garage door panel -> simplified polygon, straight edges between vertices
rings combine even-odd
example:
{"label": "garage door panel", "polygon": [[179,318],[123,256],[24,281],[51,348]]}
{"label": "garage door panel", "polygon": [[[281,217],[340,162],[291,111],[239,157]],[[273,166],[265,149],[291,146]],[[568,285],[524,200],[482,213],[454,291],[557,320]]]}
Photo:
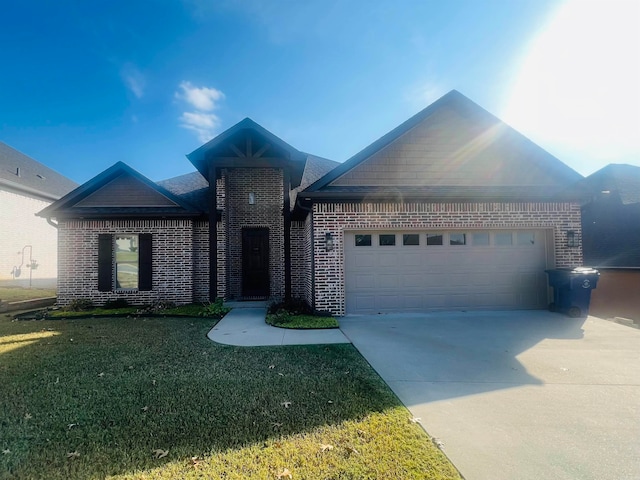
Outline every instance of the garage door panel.
{"label": "garage door panel", "polygon": [[353,288],[356,290],[373,289],[376,287],[375,282],[375,276],[368,274],[359,274],[354,276],[355,283]]}
{"label": "garage door panel", "polygon": [[403,297],[403,305],[405,310],[418,311],[423,310],[423,296],[419,294],[412,295],[410,294],[405,294]]}
{"label": "garage door panel", "polygon": [[442,267],[448,264],[450,261],[448,253],[442,249],[436,247],[435,251],[431,251],[433,247],[427,247],[428,251],[425,258],[428,259],[428,263],[432,268]]}
{"label": "garage door panel", "polygon": [[422,272],[416,273],[406,273],[400,277],[401,286],[406,290],[415,288],[417,286],[424,287],[437,285],[437,279],[433,278],[426,274]]}
{"label": "garage door panel", "polygon": [[392,288],[396,289],[401,286],[400,281],[400,275],[396,274],[382,274],[376,276],[376,286],[380,289],[387,289]]}
{"label": "garage door panel", "polygon": [[357,255],[353,255],[352,259],[354,267],[364,267],[368,268],[372,266],[377,266],[378,256],[375,252],[371,251],[365,253],[358,251]]}
{"label": "garage door panel", "polygon": [[413,253],[404,253],[397,257],[398,265],[408,268],[422,268],[422,264],[425,257],[418,252]]}
{"label": "garage door panel", "polygon": [[433,293],[431,294],[425,294],[423,308],[428,309],[432,309],[445,308],[448,306],[447,302],[448,298],[448,294],[437,294]]}
{"label": "garage door panel", "polygon": [[354,294],[349,297],[349,299],[352,304],[353,310],[364,313],[371,313],[375,312],[375,296],[373,295]]}
{"label": "garage door panel", "polygon": [[380,252],[378,258],[378,265],[381,267],[393,267],[398,265],[398,253]]}
{"label": "garage door panel", "polygon": [[[491,245],[448,245],[449,233],[444,231],[443,245],[425,245],[426,232],[420,232],[420,245],[404,246],[402,242],[402,231],[390,232],[385,230],[384,234],[396,234],[397,245],[391,246],[379,246],[379,232],[370,232],[372,239],[370,246],[356,247],[353,232],[345,233],[345,272],[347,313],[368,313],[402,311],[426,311],[436,309],[486,309],[545,308],[547,299],[546,276],[544,272],[546,261],[545,234],[541,231],[535,232],[536,243],[532,245],[494,245],[495,234],[491,233]],[[515,244],[519,234],[514,230],[511,234]]]}
{"label": "garage door panel", "polygon": [[377,310],[386,312],[393,311],[400,311],[402,304],[401,300],[398,294],[384,294],[376,296],[375,301],[377,306]]}

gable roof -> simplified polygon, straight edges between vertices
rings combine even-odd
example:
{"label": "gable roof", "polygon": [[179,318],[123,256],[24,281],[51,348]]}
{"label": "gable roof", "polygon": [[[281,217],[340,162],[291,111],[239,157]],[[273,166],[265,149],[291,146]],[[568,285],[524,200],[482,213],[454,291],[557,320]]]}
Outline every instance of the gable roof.
{"label": "gable roof", "polygon": [[[362,196],[386,198],[391,194],[396,196],[408,193],[423,198],[478,198],[533,198],[538,199],[562,196],[577,196],[576,192],[568,191],[567,187],[579,181],[582,176],[463,95],[453,90],[361,151],[304,190],[305,198],[342,198]],[[407,145],[411,135],[417,135],[420,143]],[[367,173],[365,165],[377,167],[377,171]],[[409,159],[413,162],[413,172],[408,167]],[[526,171],[522,168],[525,161],[530,168]]]}
{"label": "gable roof", "polygon": [[584,179],[583,183],[584,187],[590,189],[594,196],[599,197],[603,195],[611,196],[614,195],[619,197],[620,202],[624,205],[640,203],[640,167],[626,164],[609,164]]}
{"label": "gable roof", "polygon": [[163,218],[178,217],[192,217],[201,215],[203,212],[186,201],[153,182],[122,162],[119,162],[39,212],[39,216],[47,218],[130,218],[159,217]]}
{"label": "gable roof", "polygon": [[208,202],[209,188],[209,183],[198,171],[167,179],[157,182],[157,184],[190,204],[195,206],[204,212],[208,212],[209,208]]}
{"label": "gable roof", "polygon": [[591,202],[582,206],[582,229],[584,262],[588,265],[603,268],[640,268],[640,167],[624,164],[610,164],[587,177],[581,184],[591,192]]}
{"label": "gable roof", "polygon": [[0,185],[14,190],[21,191],[48,200],[56,200],[75,188],[79,185],[73,181],[4,143],[0,141]]}
{"label": "gable roof", "polygon": [[324,158],[309,154],[306,154],[307,158],[304,171],[300,185],[290,191],[290,207],[292,210],[295,208],[297,195],[303,190],[310,185],[338,166],[340,163]]}
{"label": "gable roof", "polygon": [[242,137],[257,138],[263,141],[268,146],[264,153],[264,159],[251,157],[245,162],[239,157],[231,159],[240,166],[268,166],[273,160],[272,155],[280,156],[290,168],[291,183],[294,188],[300,184],[305,166],[306,155],[299,151],[252,120],[248,117],[231,127],[213,139],[187,155],[188,159],[205,178],[209,180],[208,162],[210,158],[216,160],[220,157],[227,157],[226,160],[233,156],[233,151],[230,152],[229,147],[234,141]]}

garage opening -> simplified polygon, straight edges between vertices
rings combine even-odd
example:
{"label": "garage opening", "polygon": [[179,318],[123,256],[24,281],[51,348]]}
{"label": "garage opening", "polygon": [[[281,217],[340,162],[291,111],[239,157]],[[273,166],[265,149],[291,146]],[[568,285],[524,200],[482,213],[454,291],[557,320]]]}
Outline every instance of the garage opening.
{"label": "garage opening", "polygon": [[547,285],[545,271],[549,258],[547,234],[545,230],[521,230],[368,231],[345,232],[345,265],[346,313],[422,312],[434,310],[495,309],[542,309],[547,307]]}

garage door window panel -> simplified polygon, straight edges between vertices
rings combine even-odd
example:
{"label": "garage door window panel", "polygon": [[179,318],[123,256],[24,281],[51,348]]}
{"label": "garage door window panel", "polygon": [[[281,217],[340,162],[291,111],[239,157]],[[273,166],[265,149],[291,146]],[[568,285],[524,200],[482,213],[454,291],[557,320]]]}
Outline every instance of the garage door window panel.
{"label": "garage door window panel", "polygon": [[495,245],[500,246],[509,246],[513,244],[513,236],[511,232],[501,232],[495,234]]}
{"label": "garage door window panel", "polygon": [[449,244],[453,246],[461,246],[466,245],[467,241],[467,235],[464,233],[451,233],[449,236]]}
{"label": "garage door window panel", "polygon": [[427,246],[442,246],[443,244],[443,234],[441,233],[430,233],[426,234],[426,242]]}
{"label": "garage door window panel", "polygon": [[529,232],[524,231],[520,232],[517,232],[517,245],[520,246],[528,246],[535,245],[536,241],[535,234],[535,232]]}
{"label": "garage door window panel", "polygon": [[417,246],[419,245],[419,241],[420,235],[418,234],[403,234],[403,246]]}
{"label": "garage door window panel", "polygon": [[372,244],[371,235],[369,234],[356,234],[355,237],[355,246],[358,247],[362,247],[371,246]]}
{"label": "garage door window panel", "polygon": [[472,242],[473,246],[486,246],[490,245],[490,236],[488,232],[477,232],[472,234]]}
{"label": "garage door window panel", "polygon": [[379,245],[382,246],[395,246],[396,244],[396,236],[393,234],[380,234],[379,237]]}

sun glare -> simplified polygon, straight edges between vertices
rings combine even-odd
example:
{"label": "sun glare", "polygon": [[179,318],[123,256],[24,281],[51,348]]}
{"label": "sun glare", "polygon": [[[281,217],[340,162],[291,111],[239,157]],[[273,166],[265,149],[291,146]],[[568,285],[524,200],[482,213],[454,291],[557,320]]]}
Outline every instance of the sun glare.
{"label": "sun glare", "polygon": [[[523,57],[503,118],[510,124],[535,141],[571,154],[575,158],[583,158],[585,163],[575,162],[571,165],[583,173],[589,173],[599,166],[608,163],[640,162],[640,1],[606,1],[568,0],[557,11],[549,23],[536,37]],[[588,165],[589,158],[595,165]]]}

